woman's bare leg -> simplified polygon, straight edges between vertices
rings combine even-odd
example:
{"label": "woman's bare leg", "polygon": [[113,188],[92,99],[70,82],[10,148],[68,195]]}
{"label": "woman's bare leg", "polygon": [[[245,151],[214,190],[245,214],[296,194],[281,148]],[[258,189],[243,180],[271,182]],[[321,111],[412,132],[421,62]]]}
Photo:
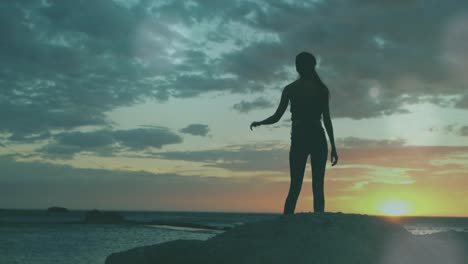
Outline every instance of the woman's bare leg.
{"label": "woman's bare leg", "polygon": [[326,140],[323,135],[323,139],[319,143],[311,154],[312,180],[312,186],[314,206],[314,212],[324,212],[325,205],[324,190],[324,181],[326,165],[327,160],[328,156],[328,148]]}
{"label": "woman's bare leg", "polygon": [[287,198],[286,199],[284,207],[284,214],[293,214],[295,210],[296,205],[301,189],[305,170],[306,162],[307,164],[308,153],[300,146],[295,145],[291,145],[289,154],[290,174],[290,186]]}

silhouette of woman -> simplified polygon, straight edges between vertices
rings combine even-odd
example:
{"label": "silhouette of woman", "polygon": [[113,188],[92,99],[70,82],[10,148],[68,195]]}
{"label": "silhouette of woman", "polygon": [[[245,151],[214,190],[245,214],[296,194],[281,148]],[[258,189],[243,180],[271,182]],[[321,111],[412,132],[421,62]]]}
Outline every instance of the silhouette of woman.
{"label": "silhouette of woman", "polygon": [[296,205],[302,185],[307,159],[310,153],[311,166],[312,168],[312,184],[314,207],[314,212],[324,212],[325,201],[324,196],[324,181],[325,171],[328,154],[328,146],[324,131],[321,122],[323,115],[323,122],[327,132],[331,146],[331,160],[332,166],[336,165],[338,161],[338,157],[334,140],[333,128],[330,116],[329,105],[329,91],[326,85],[322,82],[315,69],[316,65],[316,59],[311,53],[305,52],[301,52],[296,57],[295,65],[300,78],[289,84],[283,89],[279,106],[274,114],[263,121],[251,123],[250,128],[262,125],[267,125],[277,123],[284,113],[290,100],[291,104],[290,110],[292,123],[291,130],[291,141],[289,154],[290,174],[290,186],[284,207],[284,214],[293,214],[295,210]]}

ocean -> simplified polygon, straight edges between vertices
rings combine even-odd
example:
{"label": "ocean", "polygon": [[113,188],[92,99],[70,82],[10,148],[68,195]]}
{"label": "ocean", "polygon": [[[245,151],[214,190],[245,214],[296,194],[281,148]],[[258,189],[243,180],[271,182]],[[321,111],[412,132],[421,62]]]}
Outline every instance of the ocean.
{"label": "ocean", "polygon": [[[49,214],[44,210],[0,210],[0,264],[103,264],[106,257],[113,252],[121,251],[136,247],[156,244],[178,239],[192,239],[205,240],[222,232],[222,228],[227,228],[249,222],[270,219],[278,216],[278,214],[248,213],[177,212],[142,212],[124,211],[120,212],[126,219],[143,224],[89,224],[83,223],[86,211],[71,211],[67,213],[57,213]],[[468,232],[468,218],[438,217],[405,217],[398,220],[406,229],[414,234],[420,235],[452,230]],[[152,220],[167,223],[166,225],[151,224]],[[192,226],[210,226],[214,229],[200,228],[195,228]],[[178,226],[171,226],[170,223],[177,223]]]}

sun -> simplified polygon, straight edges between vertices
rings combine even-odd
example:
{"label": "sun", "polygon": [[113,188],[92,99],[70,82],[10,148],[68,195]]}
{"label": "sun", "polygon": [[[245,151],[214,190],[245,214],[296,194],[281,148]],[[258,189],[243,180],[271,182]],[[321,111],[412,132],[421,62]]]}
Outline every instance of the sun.
{"label": "sun", "polygon": [[380,205],[378,209],[382,214],[390,216],[400,216],[408,214],[409,210],[409,208],[408,204],[402,201],[398,200],[387,200]]}

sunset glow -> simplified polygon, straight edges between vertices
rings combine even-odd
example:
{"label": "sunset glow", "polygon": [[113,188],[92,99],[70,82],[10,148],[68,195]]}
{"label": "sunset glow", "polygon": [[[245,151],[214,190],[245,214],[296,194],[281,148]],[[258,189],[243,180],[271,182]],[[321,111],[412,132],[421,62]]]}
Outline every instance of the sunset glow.
{"label": "sunset glow", "polygon": [[[468,48],[468,24],[467,1],[320,1],[266,0],[244,1],[149,1],[131,0],[55,1],[1,1],[0,84],[0,208],[46,208],[55,204],[74,209],[105,209],[189,211],[282,212],[290,181],[289,154],[291,130],[290,104],[278,123],[248,129],[251,123],[270,117],[277,108],[284,87],[298,78],[294,59],[300,51],[312,52],[318,60],[316,71],[330,91],[330,111],[339,160],[337,166],[330,166],[330,147],[324,183],[326,211],[377,215],[468,216]],[[308,212],[313,209],[311,163],[309,157],[296,210]]]}
{"label": "sunset glow", "polygon": [[380,212],[385,215],[392,216],[399,216],[406,215],[410,212],[408,206],[405,202],[397,200],[389,200],[382,203],[379,208]]}

